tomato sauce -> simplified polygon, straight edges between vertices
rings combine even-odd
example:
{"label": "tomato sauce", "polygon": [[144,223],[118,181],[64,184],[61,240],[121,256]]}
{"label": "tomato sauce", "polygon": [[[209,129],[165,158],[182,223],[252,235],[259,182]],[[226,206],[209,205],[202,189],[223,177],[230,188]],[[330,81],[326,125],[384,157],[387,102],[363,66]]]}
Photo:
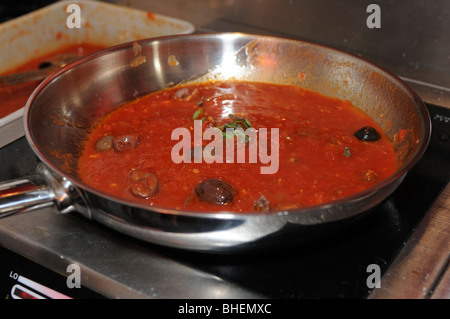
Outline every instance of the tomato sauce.
{"label": "tomato sauce", "polygon": [[[328,97],[296,86],[234,81],[227,82],[195,84],[156,92],[125,105],[109,114],[98,122],[88,137],[78,163],[78,173],[84,182],[115,197],[153,206],[179,210],[253,212],[280,210],[316,205],[339,199],[363,190],[387,178],[396,171],[398,164],[393,146],[384,133],[368,115],[353,106],[350,102]],[[172,132],[177,128],[184,128],[194,135],[196,120],[201,120],[201,129],[215,128],[224,133],[224,127],[232,128],[238,126],[255,130],[278,128],[278,158],[271,158],[278,161],[277,171],[271,174],[261,174],[262,161],[251,164],[248,160],[242,163],[186,162],[174,163],[172,150],[181,139],[172,139]],[[359,140],[354,133],[366,125],[375,128],[381,137],[375,141]],[[209,201],[211,197],[221,197],[220,201]],[[223,140],[239,138],[223,135]],[[212,140],[205,140],[201,146],[206,146]]]}
{"label": "tomato sauce", "polygon": [[[5,87],[0,87],[0,118],[2,118],[25,106],[29,96],[40,82],[38,80],[33,82],[24,83]],[[32,70],[36,70],[42,62],[55,55],[65,53],[70,53],[79,55],[80,57],[94,52],[104,48],[104,46],[89,44],[76,44],[61,49],[50,54],[29,60],[28,62],[3,74],[4,75],[27,71]]]}

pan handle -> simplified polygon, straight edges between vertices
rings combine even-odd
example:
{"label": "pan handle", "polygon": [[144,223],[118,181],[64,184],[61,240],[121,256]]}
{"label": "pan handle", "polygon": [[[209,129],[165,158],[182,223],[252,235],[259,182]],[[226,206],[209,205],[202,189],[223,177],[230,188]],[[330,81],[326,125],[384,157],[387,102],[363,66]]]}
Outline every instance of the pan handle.
{"label": "pan handle", "polygon": [[0,218],[15,214],[43,208],[56,206],[59,213],[66,213],[74,211],[78,211],[90,218],[90,211],[83,198],[80,192],[73,186],[71,182],[64,178],[54,174],[41,163],[37,166],[36,175],[15,180],[0,183]]}

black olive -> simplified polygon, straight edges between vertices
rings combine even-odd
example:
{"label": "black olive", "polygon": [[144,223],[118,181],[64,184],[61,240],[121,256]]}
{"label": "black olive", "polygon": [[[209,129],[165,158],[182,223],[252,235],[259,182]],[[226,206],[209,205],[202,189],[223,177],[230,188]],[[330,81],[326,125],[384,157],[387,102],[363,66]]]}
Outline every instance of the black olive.
{"label": "black olive", "polygon": [[376,131],[376,129],[370,126],[366,126],[362,128],[354,133],[354,136],[360,140],[365,141],[376,141],[380,139],[381,138],[380,134]]}
{"label": "black olive", "polygon": [[222,180],[218,179],[209,179],[197,185],[195,189],[195,193],[200,201],[206,202],[212,204],[221,205],[225,205],[231,203],[234,199],[234,197],[237,193],[233,186],[226,182]]}
{"label": "black olive", "polygon": [[44,69],[52,66],[53,65],[52,63],[47,61],[44,61],[40,63],[38,67],[40,69]]}
{"label": "black olive", "polygon": [[142,170],[133,170],[130,175],[130,178],[132,182],[130,189],[131,193],[135,196],[141,198],[148,198],[152,196],[158,192],[159,188],[159,182],[155,174]]}
{"label": "black olive", "polygon": [[140,136],[137,134],[132,134],[128,135],[123,135],[115,137],[114,136],[113,143],[113,147],[116,151],[121,152],[128,151],[133,149],[138,145],[140,140]]}
{"label": "black olive", "polygon": [[106,151],[111,149],[113,144],[113,136],[109,136],[109,135],[101,138],[95,143],[94,147],[97,152],[101,152]]}

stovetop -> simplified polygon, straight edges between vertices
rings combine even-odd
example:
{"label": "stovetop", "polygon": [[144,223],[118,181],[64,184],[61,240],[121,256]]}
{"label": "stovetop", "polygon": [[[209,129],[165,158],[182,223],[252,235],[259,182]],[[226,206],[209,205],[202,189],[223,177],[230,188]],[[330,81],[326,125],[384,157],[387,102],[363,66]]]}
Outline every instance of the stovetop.
{"label": "stovetop", "polygon": [[[392,195],[369,214],[343,231],[312,242],[284,250],[232,255],[215,255],[182,251],[144,243],[115,232],[76,214],[58,215],[46,209],[0,219],[0,242],[4,247],[0,252],[0,290],[5,297],[13,293],[12,287],[17,284],[17,274],[75,298],[107,297],[114,298],[311,298],[367,298],[374,286],[368,286],[369,265],[376,265],[384,273],[412,234],[450,179],[450,109],[427,104],[432,120],[433,130],[429,147],[422,158]],[[0,149],[0,181],[33,174],[37,161],[24,137]],[[68,289],[66,280],[70,274],[66,267],[73,264],[80,266],[82,289]]]}

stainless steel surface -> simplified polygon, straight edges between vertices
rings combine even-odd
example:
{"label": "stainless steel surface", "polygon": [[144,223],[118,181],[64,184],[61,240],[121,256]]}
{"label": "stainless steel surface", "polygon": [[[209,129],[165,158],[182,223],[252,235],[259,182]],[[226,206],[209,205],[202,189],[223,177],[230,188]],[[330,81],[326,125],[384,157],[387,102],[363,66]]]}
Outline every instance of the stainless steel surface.
{"label": "stainless steel surface", "polygon": [[425,298],[436,299],[450,299],[450,284],[449,279],[450,271],[449,267],[450,255],[450,217],[448,213],[450,210],[450,185],[447,185],[442,194],[409,239],[390,266],[388,270],[382,278],[380,284],[380,288],[373,290],[369,297],[372,299],[391,299],[395,298],[410,299],[421,299]]}
{"label": "stainless steel surface", "polygon": [[29,211],[55,206],[61,214],[72,212],[79,213],[91,219],[91,213],[89,207],[84,201],[79,191],[66,179],[53,173],[41,163],[37,165],[36,172],[33,176],[26,177],[19,179],[0,183],[0,218],[6,217],[18,213],[25,213]]}
{"label": "stainless steel surface", "polygon": [[0,218],[6,217],[13,214],[27,212],[30,208],[34,210],[38,209],[38,207],[43,208],[53,205],[54,196],[47,186],[41,187],[29,178],[24,178],[11,181],[12,182],[5,182],[0,185]]}
{"label": "stainless steel surface", "polygon": [[[263,248],[308,240],[312,237],[321,235],[320,227],[327,223],[350,220],[378,204],[395,190],[407,172],[423,154],[430,136],[430,120],[426,108],[417,96],[395,77],[362,60],[336,50],[304,42],[272,37],[255,36],[233,33],[166,37],[125,44],[78,60],[43,81],[28,101],[24,117],[26,137],[39,158],[53,171],[82,193],[80,204],[90,207],[92,218],[114,229],[143,240],[167,246],[200,251],[226,251]],[[401,163],[399,170],[391,177],[360,193],[329,203],[315,207],[259,214],[255,213],[203,213],[175,210],[163,207],[148,207],[112,197],[87,185],[80,180],[74,167],[83,142],[97,118],[126,102],[148,93],[177,83],[189,81],[202,82],[210,79],[219,80],[235,79],[300,85],[326,95],[348,100],[371,115],[393,141]],[[405,140],[396,139],[398,131],[406,127],[409,131]],[[170,56],[175,56],[179,63],[175,66],[168,63]],[[143,57],[145,62],[135,65],[134,60]],[[260,63],[268,59],[272,60],[270,64]],[[299,72],[303,72],[306,76],[298,77]],[[265,240],[269,235],[276,238]]]}

